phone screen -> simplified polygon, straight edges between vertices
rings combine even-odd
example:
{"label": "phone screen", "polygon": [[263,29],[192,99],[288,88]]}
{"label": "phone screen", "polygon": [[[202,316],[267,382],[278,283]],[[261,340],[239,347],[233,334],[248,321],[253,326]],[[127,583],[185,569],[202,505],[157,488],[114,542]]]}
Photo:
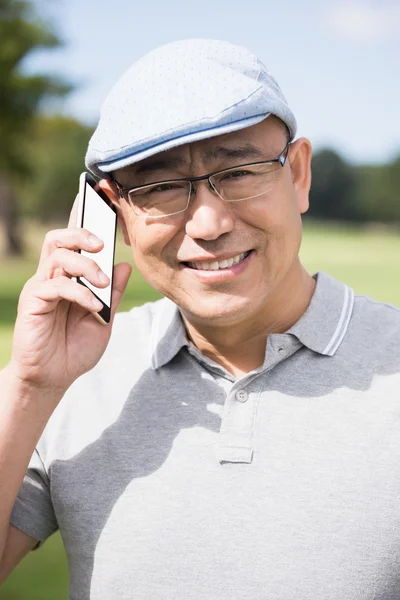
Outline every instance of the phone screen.
{"label": "phone screen", "polygon": [[[85,180],[82,219],[82,226],[102,240],[104,243],[102,250],[96,253],[87,252],[82,250],[81,253],[97,263],[100,268],[110,278],[110,284],[105,288],[98,288],[93,285],[82,276],[79,280],[92,291],[109,309],[105,312],[109,314],[111,303],[112,280],[116,225],[116,213],[100,196],[86,180]],[[104,320],[108,322],[110,318]],[[100,314],[102,317],[103,310]]]}

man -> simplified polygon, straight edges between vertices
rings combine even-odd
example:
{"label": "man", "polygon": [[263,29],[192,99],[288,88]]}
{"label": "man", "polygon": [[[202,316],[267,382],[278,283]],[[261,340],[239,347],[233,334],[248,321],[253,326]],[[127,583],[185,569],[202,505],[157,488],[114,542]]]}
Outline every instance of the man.
{"label": "man", "polygon": [[[47,234],[37,272],[22,291],[10,364],[2,371],[0,505],[1,576],[5,578],[22,556],[60,528],[69,561],[71,599],[286,600],[400,599],[400,441],[400,310],[354,294],[350,288],[322,272],[311,277],[300,264],[301,214],[307,210],[310,181],[311,144],[305,137],[295,140],[296,122],[278,86],[260,62],[247,51],[222,42],[189,39],[152,51],[127,72],[108,97],[87,154],[87,163],[118,210],[120,224],[139,271],[167,298],[117,316],[113,327],[103,327],[89,314],[96,310],[91,292],[70,278],[80,274],[99,287],[107,285],[94,260],[102,243],[74,226]],[[118,304],[129,276],[129,267],[123,263],[115,268],[114,308]],[[93,261],[73,251],[78,247],[93,252]]]}

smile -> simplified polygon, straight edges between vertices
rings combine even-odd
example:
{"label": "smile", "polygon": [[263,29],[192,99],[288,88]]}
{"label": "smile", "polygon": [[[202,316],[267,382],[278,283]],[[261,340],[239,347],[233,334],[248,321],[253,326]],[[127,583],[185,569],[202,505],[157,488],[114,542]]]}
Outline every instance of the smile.
{"label": "smile", "polygon": [[230,258],[221,261],[203,262],[190,262],[186,263],[190,268],[200,270],[208,270],[215,271],[229,268],[240,263],[247,258],[252,251],[246,251],[248,252],[241,253]]}

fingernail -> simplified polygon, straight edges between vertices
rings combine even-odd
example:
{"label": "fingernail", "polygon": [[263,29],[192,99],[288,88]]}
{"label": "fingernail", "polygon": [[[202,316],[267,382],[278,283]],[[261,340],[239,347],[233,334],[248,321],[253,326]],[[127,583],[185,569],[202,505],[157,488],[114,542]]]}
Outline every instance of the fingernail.
{"label": "fingernail", "polygon": [[99,238],[92,234],[87,237],[87,239],[88,243],[93,246],[99,246],[102,242]]}
{"label": "fingernail", "polygon": [[106,275],[106,274],[101,271],[99,271],[98,274],[98,280],[102,283],[107,283],[109,282],[109,278]]}

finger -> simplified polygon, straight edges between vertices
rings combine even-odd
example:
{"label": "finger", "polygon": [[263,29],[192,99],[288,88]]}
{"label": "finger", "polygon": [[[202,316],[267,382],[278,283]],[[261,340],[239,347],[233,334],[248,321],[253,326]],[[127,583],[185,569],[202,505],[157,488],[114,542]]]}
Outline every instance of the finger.
{"label": "finger", "polygon": [[95,261],[83,255],[64,248],[58,248],[40,265],[35,276],[35,280],[46,280],[56,278],[60,273],[60,269],[62,269],[62,273],[72,277],[84,277],[91,283],[97,287],[103,288],[110,284],[108,276],[103,272]]}
{"label": "finger", "polygon": [[90,312],[97,312],[102,309],[102,303],[98,300],[88,288],[73,281],[67,277],[58,277],[58,278],[45,281],[31,281],[29,288],[25,293],[21,295],[20,301],[19,310],[32,315],[37,315],[46,314],[54,310],[59,302],[62,300],[77,304],[83,308]]}
{"label": "finger", "polygon": [[99,239],[86,229],[82,228],[71,228],[67,229],[52,230],[47,233],[42,247],[39,265],[41,265],[57,248],[64,248],[75,251],[78,250],[83,250],[95,253],[100,251],[104,245],[102,240]]}
{"label": "finger", "polygon": [[113,275],[112,307],[112,315],[111,320],[113,321],[116,312],[120,304],[121,300],[126,288],[132,271],[132,266],[128,263],[120,263],[115,265]]}

